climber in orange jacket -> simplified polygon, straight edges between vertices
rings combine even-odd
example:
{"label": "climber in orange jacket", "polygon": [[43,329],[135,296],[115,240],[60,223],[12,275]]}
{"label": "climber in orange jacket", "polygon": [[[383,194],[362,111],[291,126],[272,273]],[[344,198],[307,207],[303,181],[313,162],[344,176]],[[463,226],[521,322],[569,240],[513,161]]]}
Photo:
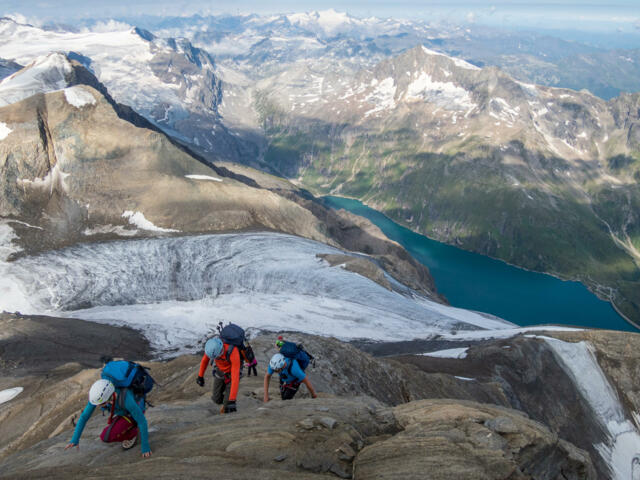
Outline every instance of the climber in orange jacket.
{"label": "climber in orange jacket", "polygon": [[212,400],[217,404],[222,406],[220,413],[231,413],[237,411],[236,402],[239,386],[241,368],[243,364],[239,349],[231,345],[225,343],[218,337],[214,337],[207,341],[205,345],[205,352],[202,358],[199,372],[197,380],[198,385],[204,388],[204,375],[208,365],[214,360],[215,364],[213,371],[214,380],[213,385]]}

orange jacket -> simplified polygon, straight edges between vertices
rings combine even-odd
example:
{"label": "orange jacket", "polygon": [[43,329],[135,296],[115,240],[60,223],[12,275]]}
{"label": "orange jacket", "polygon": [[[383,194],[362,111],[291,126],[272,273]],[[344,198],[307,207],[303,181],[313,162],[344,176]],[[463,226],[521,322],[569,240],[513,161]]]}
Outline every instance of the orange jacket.
{"label": "orange jacket", "polygon": [[[231,379],[229,401],[236,401],[239,385],[240,377],[240,373],[242,366],[242,362],[240,356],[239,349],[235,346],[231,353],[228,362],[226,356],[228,349],[232,347],[227,344],[223,344],[223,350],[220,356],[215,359],[215,364],[218,369],[226,374],[230,374]],[[204,377],[205,372],[210,362],[210,357],[204,354],[201,361],[199,373],[199,377]]]}

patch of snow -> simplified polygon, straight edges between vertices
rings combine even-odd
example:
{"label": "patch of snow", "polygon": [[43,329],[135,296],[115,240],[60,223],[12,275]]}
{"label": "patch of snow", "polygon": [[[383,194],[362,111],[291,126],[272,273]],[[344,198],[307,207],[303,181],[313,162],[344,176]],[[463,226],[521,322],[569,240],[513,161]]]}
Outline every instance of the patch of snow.
{"label": "patch of snow", "polygon": [[32,225],[26,222],[12,219],[13,220],[8,220],[12,223],[17,223],[25,226],[31,228],[42,230],[45,230],[41,227]]}
{"label": "patch of snow", "polygon": [[507,327],[499,329],[483,330],[464,332],[457,332],[454,334],[441,335],[444,340],[458,340],[462,341],[471,340],[501,339],[505,339],[530,332],[542,332],[546,331],[553,332],[570,332],[583,331],[583,329],[569,327],[565,327],[549,325],[550,326],[541,326],[527,327],[511,328]]}
{"label": "patch of snow", "polygon": [[473,378],[458,376],[453,376],[457,379],[465,381],[474,381],[477,379]]}
{"label": "patch of snow", "polygon": [[87,236],[91,236],[101,234],[110,234],[112,233],[117,235],[126,237],[135,236],[138,232],[138,230],[132,229],[127,229],[120,225],[113,226],[115,225],[107,224],[109,225],[104,225],[96,226],[92,228],[87,228],[83,231],[83,235]]}
{"label": "patch of snow", "polygon": [[441,358],[445,358],[464,359],[467,355],[468,347],[460,348],[448,349],[430,352],[423,353],[422,356],[427,356]]}
{"label": "patch of snow", "polygon": [[372,93],[369,94],[365,100],[376,105],[376,107],[364,113],[365,117],[378,112],[395,107],[396,105],[395,100],[396,86],[393,77],[389,77],[378,83],[379,82],[372,83],[375,87]]}
{"label": "patch of snow", "polygon": [[212,181],[222,182],[223,180],[219,178],[205,175],[185,175],[185,177],[191,179],[195,180]]}
{"label": "patch of snow", "polygon": [[[503,120],[514,122],[519,116],[520,107],[516,107],[514,108],[509,105],[505,100],[499,97],[493,98],[490,103],[492,104],[495,103],[499,105],[500,118]],[[509,118],[504,115],[502,114],[506,114]]]}
{"label": "patch of snow", "polygon": [[35,188],[47,191],[51,194],[54,190],[59,189],[67,193],[68,188],[64,181],[70,174],[63,172],[60,168],[59,162],[50,170],[44,178],[37,178],[33,180],[25,179],[17,179],[18,184],[24,186],[28,185]]}
{"label": "patch of snow", "polygon": [[577,138],[582,138],[586,139],[588,137],[586,131],[585,131],[581,132],[581,133],[577,135]]}
{"label": "patch of snow", "polygon": [[566,342],[548,337],[544,339],[550,347],[559,363],[571,378],[582,396],[591,407],[603,426],[610,433],[605,443],[594,445],[604,461],[609,465],[612,480],[628,480],[634,478],[634,463],[640,455],[640,433],[632,421],[626,418],[624,410],[616,392],[597,362],[593,346],[585,341],[574,343]]}
{"label": "patch of snow", "polygon": [[6,123],[2,122],[0,122],[0,141],[5,139],[12,131],[13,130],[9,128]]}
{"label": "patch of snow", "polygon": [[442,56],[452,61],[458,67],[470,70],[480,70],[480,68],[465,61],[461,59],[449,56],[445,54],[431,50],[424,46],[423,47],[423,51],[430,55],[435,55]]}
{"label": "patch of snow", "polygon": [[2,404],[10,401],[20,394],[24,389],[23,387],[15,387],[13,388],[7,389],[0,391],[0,404]]}
{"label": "patch of snow", "polygon": [[122,215],[123,218],[127,218],[130,224],[134,225],[139,228],[144,230],[160,232],[179,232],[179,230],[158,227],[148,220],[147,220],[142,212],[125,211]]}
{"label": "patch of snow", "polygon": [[64,88],[64,94],[66,99],[69,104],[77,108],[81,108],[87,105],[96,105],[96,99],[91,93],[81,86],[72,86],[74,87]]}
{"label": "patch of snow", "polygon": [[468,91],[458,86],[451,82],[444,82],[434,81],[428,73],[423,71],[416,79],[407,86],[405,101],[428,101],[446,109],[453,110],[471,109],[477,106],[472,100]]}

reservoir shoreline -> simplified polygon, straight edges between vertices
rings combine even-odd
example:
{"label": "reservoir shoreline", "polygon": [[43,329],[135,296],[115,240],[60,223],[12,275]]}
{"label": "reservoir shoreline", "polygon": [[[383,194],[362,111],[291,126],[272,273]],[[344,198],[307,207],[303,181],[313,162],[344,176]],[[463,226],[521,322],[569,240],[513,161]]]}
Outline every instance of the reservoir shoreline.
{"label": "reservoir shoreline", "polygon": [[[322,201],[331,208],[344,209],[367,218],[385,233],[390,239],[399,243],[420,262],[429,268],[435,280],[437,290],[449,300],[452,306],[486,312],[522,326],[550,323],[572,324],[583,323],[582,327],[634,331],[640,330],[640,326],[626,317],[609,298],[603,298],[582,282],[553,273],[536,271],[521,267],[490,256],[471,251],[427,237],[390,218],[383,213],[354,198],[338,196],[322,196]],[[486,279],[490,283],[495,280],[495,285],[525,300],[521,306],[508,293],[502,298],[489,288],[476,284]],[[486,275],[478,276],[478,268],[487,268]],[[546,294],[552,297],[549,305],[541,305],[547,302]],[[514,289],[514,283],[523,283],[520,289]],[[442,263],[453,259],[450,266]],[[575,305],[575,310],[570,309],[569,305]],[[534,309],[529,314],[526,309]]]}

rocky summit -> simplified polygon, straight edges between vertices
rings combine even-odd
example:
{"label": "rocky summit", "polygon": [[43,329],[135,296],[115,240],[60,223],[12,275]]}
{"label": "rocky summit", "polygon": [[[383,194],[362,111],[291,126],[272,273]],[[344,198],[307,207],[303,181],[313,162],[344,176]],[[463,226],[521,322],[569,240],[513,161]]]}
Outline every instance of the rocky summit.
{"label": "rocky summit", "polygon": [[[565,479],[629,478],[636,473],[633,453],[640,436],[628,419],[638,407],[636,387],[630,384],[637,375],[637,336],[604,332],[546,333],[533,339],[523,336],[477,342],[465,347],[468,355],[456,358],[436,354],[406,355],[396,346],[394,357],[375,357],[335,339],[285,333],[289,339],[302,343],[317,359],[307,372],[320,396],[312,400],[303,387],[294,401],[280,401],[272,380],[271,402],[263,404],[262,376],[277,334],[263,333],[250,340],[258,359],[259,376],[242,377],[237,413],[221,415],[210,398],[211,377],[208,373],[204,390],[195,383],[200,356],[180,356],[167,361],[145,361],[158,383],[148,399],[154,406],[147,411],[153,457],[141,460],[137,447],[127,452],[97,439],[106,418],[96,413],[86,428],[79,450],[63,451],[90,386],[99,375],[100,357],[84,350],[101,328],[112,338],[119,337],[118,350],[142,361],[148,354],[135,332],[73,320],[48,319],[47,336],[51,341],[42,339],[41,319],[3,315],[2,323],[4,334],[0,349],[9,359],[16,359],[15,349],[37,349],[39,356],[1,364],[1,388],[25,388],[15,398],[0,405],[2,478],[68,478],[72,476],[148,478],[208,477],[214,471],[220,478],[279,478],[285,474],[296,478],[415,479]],[[571,375],[572,368],[580,368],[585,376],[601,377],[614,394],[609,405],[606,393]],[[577,353],[586,344],[591,364],[584,364]],[[614,434],[610,423],[616,421],[628,426]],[[67,338],[62,356],[56,338]],[[49,368],[43,368],[43,358],[50,358]]]}

